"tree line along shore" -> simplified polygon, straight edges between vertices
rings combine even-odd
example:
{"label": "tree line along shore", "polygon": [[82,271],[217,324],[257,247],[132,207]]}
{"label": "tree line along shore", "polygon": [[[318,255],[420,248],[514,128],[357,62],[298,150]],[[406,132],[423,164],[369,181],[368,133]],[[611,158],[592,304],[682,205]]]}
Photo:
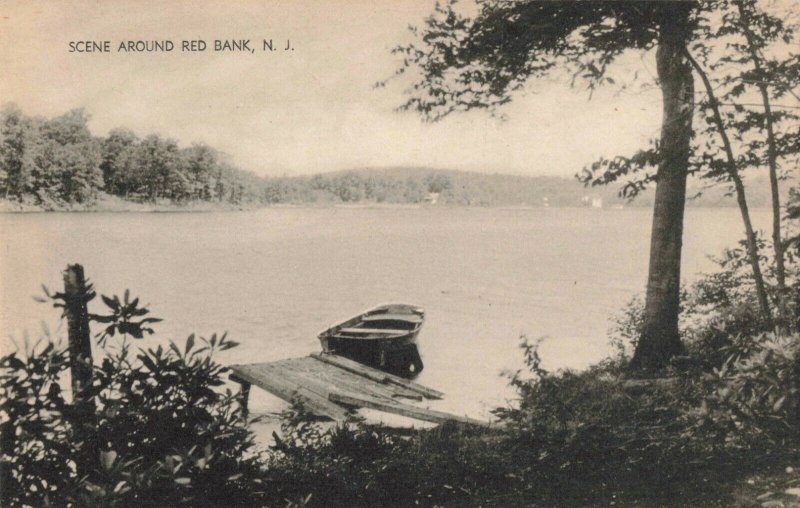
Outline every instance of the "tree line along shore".
{"label": "tree line along shore", "polygon": [[[0,200],[3,210],[80,210],[137,211],[166,209],[207,210],[248,208],[278,204],[318,204],[353,203],[544,207],[595,206],[651,206],[652,194],[644,193],[632,201],[620,197],[616,187],[584,187],[576,179],[548,176],[533,177],[414,167],[364,168],[317,175],[262,177],[234,166],[217,150],[201,143],[182,147],[175,141],[153,134],[141,137],[126,129],[113,129],[106,137],[93,135],[88,126],[89,117],[83,110],[74,110],[53,118],[29,117],[13,105],[6,105],[0,112]],[[704,190],[698,185],[695,190],[699,197],[689,201],[689,206],[734,206],[734,202],[722,186]],[[753,206],[768,206],[769,198],[767,183],[755,181],[750,199]]]}

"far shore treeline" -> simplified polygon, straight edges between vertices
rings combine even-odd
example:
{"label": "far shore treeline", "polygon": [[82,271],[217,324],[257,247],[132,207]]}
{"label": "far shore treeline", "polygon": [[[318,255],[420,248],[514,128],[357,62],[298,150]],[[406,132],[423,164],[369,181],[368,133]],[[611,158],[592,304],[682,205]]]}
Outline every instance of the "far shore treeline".
{"label": "far shore treeline", "polygon": [[[201,203],[241,206],[264,206],[276,204],[320,204],[353,203],[418,204],[466,206],[577,206],[652,205],[652,196],[646,193],[629,202],[620,197],[614,187],[586,188],[574,179],[548,176],[533,177],[425,168],[403,167],[372,169],[368,168],[305,176],[261,177],[233,166],[222,153],[202,143],[181,148],[176,141],[153,134],[141,137],[126,129],[114,129],[104,137],[92,135],[88,127],[88,115],[82,110],[73,110],[55,118],[29,117],[13,105],[5,105],[0,113],[0,200],[14,208],[39,208],[49,210],[103,208],[110,198],[136,203],[155,203],[179,206]],[[731,206],[735,204],[722,186],[704,190],[698,186],[699,197],[688,204],[698,206]],[[752,206],[765,206],[769,202],[768,187],[755,182],[749,198]],[[536,163],[546,167],[547,160]]]}

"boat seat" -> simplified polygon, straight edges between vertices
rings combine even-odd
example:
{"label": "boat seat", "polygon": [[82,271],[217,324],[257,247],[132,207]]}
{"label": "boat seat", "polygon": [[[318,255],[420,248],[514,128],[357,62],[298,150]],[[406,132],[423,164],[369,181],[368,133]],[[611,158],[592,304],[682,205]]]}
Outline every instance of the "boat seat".
{"label": "boat seat", "polygon": [[410,332],[410,330],[389,329],[377,328],[343,328],[339,330],[338,329],[338,333],[357,334],[376,334],[389,335],[406,334]]}
{"label": "boat seat", "polygon": [[366,322],[375,321],[404,321],[414,323],[422,323],[423,319],[421,316],[413,314],[398,314],[384,313],[382,314],[375,314],[362,317],[362,321]]}

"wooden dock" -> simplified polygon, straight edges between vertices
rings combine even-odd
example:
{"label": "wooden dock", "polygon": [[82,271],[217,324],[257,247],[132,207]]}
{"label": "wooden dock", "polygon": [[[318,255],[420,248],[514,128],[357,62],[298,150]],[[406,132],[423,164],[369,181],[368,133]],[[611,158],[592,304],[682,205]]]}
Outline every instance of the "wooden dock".
{"label": "wooden dock", "polygon": [[411,402],[443,398],[443,393],[411,381],[364,365],[334,354],[320,353],[306,357],[286,359],[273,362],[231,366],[231,380],[242,384],[242,404],[246,413],[250,386],[254,385],[287,401],[301,404],[312,413],[342,422],[356,419],[355,409],[364,407],[435,423],[452,421],[483,426],[489,426],[488,422],[416,406]]}

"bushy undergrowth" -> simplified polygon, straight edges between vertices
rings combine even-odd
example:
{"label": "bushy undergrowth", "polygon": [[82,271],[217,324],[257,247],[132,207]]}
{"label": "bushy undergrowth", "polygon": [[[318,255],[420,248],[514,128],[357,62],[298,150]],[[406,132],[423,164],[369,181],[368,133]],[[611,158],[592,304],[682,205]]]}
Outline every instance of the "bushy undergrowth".
{"label": "bushy undergrowth", "polygon": [[[108,316],[93,316],[93,320],[109,325],[98,335],[105,356],[94,369],[93,383],[84,393],[95,401],[96,412],[78,415],[61,388],[68,366],[66,346],[48,337],[33,346],[0,358],[0,429],[2,433],[2,506],[132,506],[196,506],[251,505],[261,499],[260,462],[249,451],[253,444],[252,435],[242,424],[239,406],[230,390],[222,389],[225,368],[213,359],[217,352],[236,346],[225,335],[207,339],[190,336],[181,348],[173,343],[133,353],[128,338],[141,337],[155,319],[143,317],[148,312],[127,296],[105,300],[113,312]],[[57,307],[63,295],[52,295]]]}
{"label": "bushy undergrowth", "polygon": [[73,485],[77,478],[74,461],[69,459],[76,448],[72,443],[72,429],[66,422],[65,413],[68,409],[59,384],[60,375],[67,367],[67,355],[65,350],[50,342],[46,346],[30,348],[20,354],[13,353],[0,359],[1,378],[0,395],[2,402],[0,417],[2,448],[2,476],[0,482],[2,489],[2,505],[35,505],[47,503],[53,495],[57,495]]}
{"label": "bushy undergrowth", "polygon": [[[257,460],[246,453],[252,445],[252,436],[241,423],[235,396],[228,390],[218,390],[224,368],[212,360],[213,353],[230,345],[224,337],[213,337],[192,350],[193,337],[182,350],[173,344],[167,349],[159,347],[140,352],[134,359],[126,347],[108,354],[96,369],[93,388],[98,406],[95,417],[72,418],[59,384],[59,376],[67,367],[65,350],[55,343],[49,342],[34,349],[25,358],[12,354],[2,359],[3,439],[10,443],[4,451],[3,505],[61,506],[70,503],[88,506],[170,505],[221,506],[240,499],[245,505],[260,493],[260,469]],[[90,452],[94,467],[86,471],[76,471],[80,454]],[[89,429],[88,438],[81,440],[75,426],[77,420]]]}
{"label": "bushy undergrowth", "polygon": [[363,425],[351,427],[338,426],[324,431],[310,423],[291,419],[283,428],[283,437],[274,436],[276,443],[268,457],[266,475],[273,494],[291,500],[301,500],[310,506],[462,506],[475,504],[490,492],[498,493],[510,485],[516,466],[504,460],[508,453],[496,435],[483,430],[455,424],[445,424],[431,430],[414,432],[407,435],[388,428]]}
{"label": "bushy undergrowth", "polygon": [[[618,346],[617,355],[584,371],[548,371],[542,368],[536,343],[522,342],[526,368],[509,376],[519,399],[509,407],[495,410],[499,425],[490,429],[448,424],[433,429],[406,432],[363,424],[323,428],[299,407],[292,410],[269,450],[256,451],[234,395],[223,387],[224,367],[213,360],[217,352],[236,346],[223,335],[134,351],[128,338],[144,336],[153,321],[134,299],[105,298],[112,314],[92,317],[104,327],[98,335],[105,357],[94,369],[93,394],[98,408],[79,430],[61,388],[68,355],[55,340],[1,358],[2,505],[181,506],[581,506],[596,505],[677,506],[719,501],[719,493],[709,486],[782,459],[791,464],[800,459],[800,334],[771,332],[755,316],[748,279],[734,253],[728,254],[720,272],[711,274],[684,292],[682,333],[687,351],[660,378],[641,380],[626,379],[626,365],[641,322],[641,301],[625,309],[611,335]],[[79,472],[78,465],[88,452],[93,467]]]}
{"label": "bushy undergrowth", "polygon": [[[672,393],[674,400],[670,406],[674,419],[674,426],[662,435],[665,442],[679,443],[683,458],[674,455],[670,460],[700,461],[704,459],[714,464],[739,461],[756,462],[782,456],[798,456],[800,452],[800,335],[798,331],[798,311],[800,300],[800,284],[794,252],[787,252],[789,263],[787,282],[792,291],[787,303],[788,319],[773,330],[759,313],[752,277],[744,249],[728,249],[717,260],[719,270],[702,276],[693,285],[682,292],[681,333],[686,355],[674,359],[671,367],[661,375],[671,378],[671,382],[658,388]],[[610,335],[618,353],[607,365],[609,373],[623,373],[640,331],[643,302],[636,297],[618,317]],[[771,301],[774,309],[778,301],[772,272],[767,271]],[[639,398],[636,403],[638,410],[646,409],[647,400]],[[671,451],[660,462],[668,462]]]}
{"label": "bushy undergrowth", "polygon": [[[743,470],[742,464],[758,464],[798,455],[799,445],[797,410],[799,395],[797,389],[800,336],[787,337],[758,336],[746,352],[733,355],[719,368],[698,368],[692,361],[685,365],[678,362],[662,378],[649,380],[628,380],[621,376],[620,360],[609,361],[582,372],[545,372],[539,366],[535,348],[526,347],[528,364],[534,375],[524,379],[517,376],[512,380],[521,395],[519,406],[505,412],[504,416],[519,439],[544,449],[539,460],[540,470],[557,472],[557,484],[569,483],[574,477],[595,486],[597,496],[606,488],[609,497],[625,492],[635,496],[667,496],[676,486],[692,484],[699,478],[732,470]],[[551,463],[543,463],[550,456]]]}
{"label": "bushy undergrowth", "polygon": [[718,368],[713,368],[701,376],[703,398],[693,414],[697,427],[713,428],[719,442],[724,448],[750,453],[779,453],[788,449],[796,449],[800,443],[800,335],[782,336],[763,334],[755,337],[740,338],[736,345],[737,352],[733,354]]}

